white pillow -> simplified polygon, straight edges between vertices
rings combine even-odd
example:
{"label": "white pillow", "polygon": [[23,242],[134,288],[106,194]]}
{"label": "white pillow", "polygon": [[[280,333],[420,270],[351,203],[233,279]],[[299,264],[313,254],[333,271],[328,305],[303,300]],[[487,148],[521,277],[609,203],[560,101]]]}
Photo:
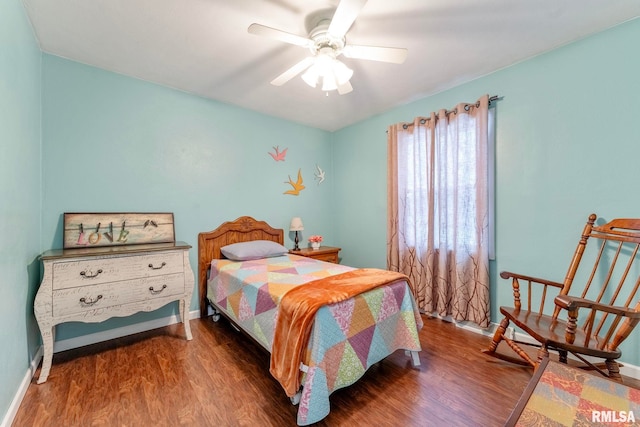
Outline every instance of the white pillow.
{"label": "white pillow", "polygon": [[243,242],[227,245],[221,248],[221,253],[228,259],[236,261],[240,261],[249,260],[279,256],[286,254],[289,252],[287,248],[277,242],[265,240],[255,240],[257,241]]}

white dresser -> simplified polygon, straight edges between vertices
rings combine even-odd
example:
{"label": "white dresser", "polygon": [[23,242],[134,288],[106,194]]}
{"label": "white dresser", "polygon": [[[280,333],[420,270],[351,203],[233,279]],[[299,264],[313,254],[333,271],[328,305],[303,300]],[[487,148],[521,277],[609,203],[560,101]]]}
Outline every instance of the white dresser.
{"label": "white dresser", "polygon": [[112,317],[128,316],[138,312],[155,310],[173,301],[179,301],[179,310],[187,341],[192,339],[188,315],[194,284],[194,276],[189,261],[189,250],[191,246],[183,242],[174,242],[121,246],[63,249],[47,251],[40,256],[45,270],[43,279],[35,299],[34,312],[43,338],[44,356],[38,384],[46,382],[51,367],[55,334],[55,325],[69,321],[90,322],[100,322]]}

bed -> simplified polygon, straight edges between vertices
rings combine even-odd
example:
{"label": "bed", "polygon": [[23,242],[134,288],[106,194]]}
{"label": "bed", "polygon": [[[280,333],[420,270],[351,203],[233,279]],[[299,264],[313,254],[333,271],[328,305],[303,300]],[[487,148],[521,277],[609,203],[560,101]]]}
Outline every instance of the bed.
{"label": "bed", "polygon": [[421,349],[418,333],[423,323],[406,277],[386,270],[360,269],[291,254],[283,245],[284,232],[252,217],[246,216],[224,223],[212,231],[200,233],[198,243],[198,282],[201,317],[207,317],[211,306],[214,322],[223,316],[271,353],[270,373],[278,380],[293,403],[298,405],[297,425],[308,425],[321,420],[330,413],[329,396],[333,391],[353,384],[373,365],[397,350],[403,349],[415,367],[420,364],[418,353]]}

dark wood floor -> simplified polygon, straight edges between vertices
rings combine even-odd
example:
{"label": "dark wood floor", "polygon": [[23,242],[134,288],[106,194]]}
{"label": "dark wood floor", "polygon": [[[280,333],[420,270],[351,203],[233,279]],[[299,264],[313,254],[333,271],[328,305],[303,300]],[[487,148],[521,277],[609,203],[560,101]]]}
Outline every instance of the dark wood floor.
{"label": "dark wood floor", "polygon": [[[269,355],[260,347],[235,330],[224,320],[214,324],[209,318],[190,321],[194,340],[184,341],[182,325],[175,325],[98,344],[55,354],[49,380],[42,385],[30,384],[13,426],[174,426],[178,425],[209,426],[295,426],[297,407],[292,405],[277,382],[268,374]],[[484,356],[479,350],[486,346],[488,338],[459,328],[442,320],[424,317],[425,326],[419,334],[423,349],[420,357],[422,366],[414,369],[403,351],[398,351],[371,368],[359,382],[350,387],[336,391],[331,397],[331,413],[318,426],[347,426],[363,424],[381,426],[501,426],[508,417],[531,376],[531,370]]]}

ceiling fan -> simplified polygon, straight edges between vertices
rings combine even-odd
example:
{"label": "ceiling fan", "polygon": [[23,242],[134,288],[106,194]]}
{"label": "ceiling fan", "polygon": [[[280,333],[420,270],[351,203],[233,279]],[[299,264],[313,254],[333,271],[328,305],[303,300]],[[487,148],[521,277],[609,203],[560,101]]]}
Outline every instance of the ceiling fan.
{"label": "ceiling fan", "polygon": [[349,81],[354,72],[338,59],[341,54],[348,58],[371,60],[399,64],[403,63],[407,55],[407,50],[403,48],[353,45],[347,44],[345,36],[368,0],[341,0],[331,19],[321,14],[314,20],[307,38],[255,23],[251,24],[248,28],[248,32],[252,34],[269,37],[287,43],[310,49],[312,55],[299,62],[271,81],[271,85],[280,86],[302,73],[303,80],[312,87],[316,87],[322,81],[321,89],[326,92],[336,90],[341,94],[346,94],[353,90]]}

